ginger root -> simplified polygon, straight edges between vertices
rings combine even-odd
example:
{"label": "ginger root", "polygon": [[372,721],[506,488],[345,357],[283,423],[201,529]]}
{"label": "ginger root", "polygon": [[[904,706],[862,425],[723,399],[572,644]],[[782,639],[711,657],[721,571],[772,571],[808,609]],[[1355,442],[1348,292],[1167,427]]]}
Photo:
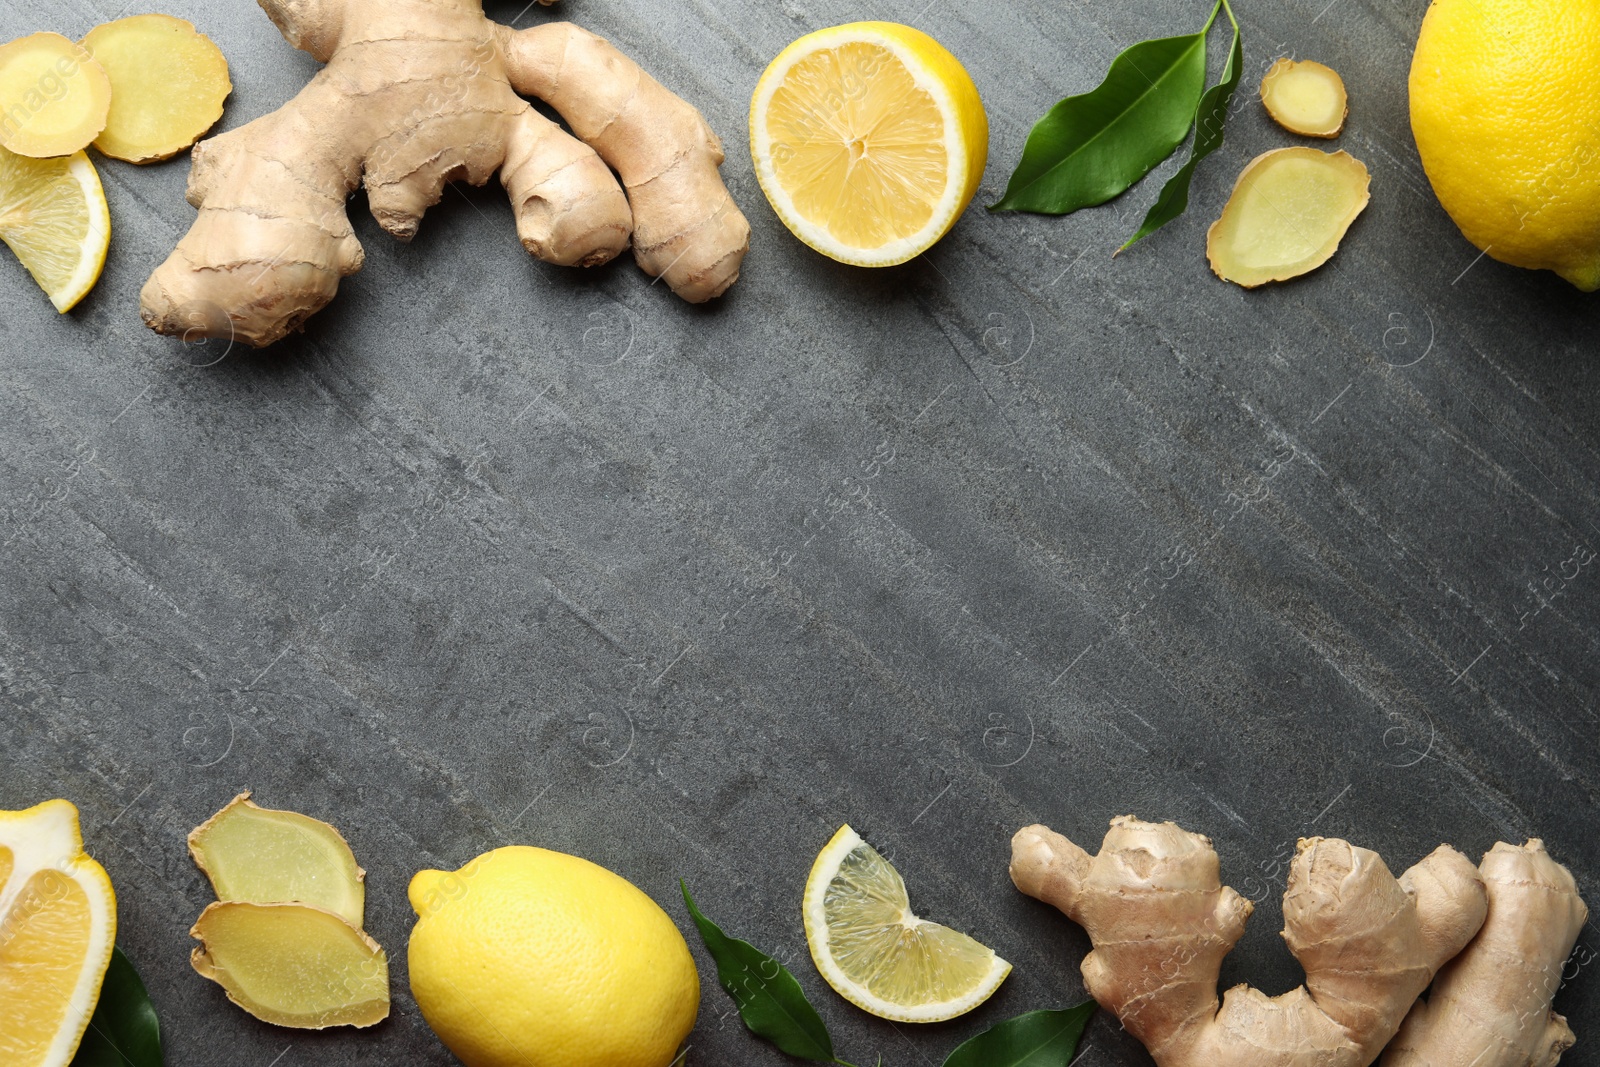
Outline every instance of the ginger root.
{"label": "ginger root", "polygon": [[1439,972],[1427,1001],[1419,1001],[1381,1060],[1383,1067],[1553,1067],[1575,1040],[1566,1020],[1549,1009],[1561,982],[1564,966],[1588,917],[1572,875],[1547,855],[1542,842],[1535,839],[1520,847],[1498,842],[1479,866],[1487,887],[1489,906],[1486,924],[1466,949]]}
{"label": "ginger root", "polygon": [[1247,288],[1298,277],[1326,263],[1338,249],[1346,232],[1369,202],[1370,175],[1363,162],[1342,151],[1331,153],[1298,146],[1269,151],[1255,158],[1242,171],[1221,216],[1208,230],[1207,255],[1214,274]]}
{"label": "ginger root", "polygon": [[[599,37],[565,23],[517,31],[487,19],[480,0],[258,0],[289,42],[327,65],[285,108],[196,146],[187,197],[200,213],[192,229],[144,287],[140,307],[145,324],[166,335],[219,337],[265,347],[285,336],[333,299],[341,278],[360,270],[364,254],[345,213],[345,199],[364,183],[373,216],[393,236],[408,241],[450,180],[482,185],[498,170],[512,201],[521,242],[534,255],[561,266],[605,263],[633,242],[639,265],[692,303],[710,300],[736,281],[750,229],[720,179],[721,145],[700,114]],[[532,108],[518,93],[541,97],[568,121],[577,139]]]}
{"label": "ginger root", "polygon": [[1488,906],[1482,878],[1469,860],[1445,845],[1396,880],[1377,854],[1334,838],[1301,840],[1284,897],[1285,939],[1307,974],[1306,986],[1273,998],[1245,985],[1230,989],[1219,1005],[1217,990],[1220,963],[1242,935],[1253,905],[1220,883],[1218,858],[1208,839],[1168,823],[1154,824],[1126,816],[1114,819],[1097,857],[1043,826],[1027,826],[1014,836],[1011,875],[1019,890],[1057,907],[1087,930],[1094,947],[1081,966],[1088,992],[1146,1046],[1159,1067],[1364,1067],[1374,1061],[1439,968],[1461,950],[1482,926]]}
{"label": "ginger root", "polygon": [[1320,63],[1283,57],[1277,60],[1263,77],[1260,88],[1261,100],[1272,118],[1287,131],[1309,137],[1331,139],[1338,136],[1348,115],[1348,97],[1342,80],[1336,71]]}

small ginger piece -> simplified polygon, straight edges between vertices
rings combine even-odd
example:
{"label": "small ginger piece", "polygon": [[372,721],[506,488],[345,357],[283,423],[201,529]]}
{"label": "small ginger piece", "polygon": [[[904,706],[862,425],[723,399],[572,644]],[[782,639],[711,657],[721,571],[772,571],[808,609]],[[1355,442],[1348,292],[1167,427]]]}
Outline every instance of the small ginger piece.
{"label": "small ginger piece", "polygon": [[230,1000],[258,1019],[280,1026],[309,1029],[346,1025],[362,1028],[386,1019],[390,1009],[388,965],[385,953],[372,939],[332,912],[301,904],[263,904],[219,901],[207,906],[190,933],[203,943],[192,952],[191,962],[198,973],[222,986]]}
{"label": "small ginger piece", "polygon": [[232,90],[226,59],[216,45],[186,20],[159,14],[129,16],[93,28],[81,43],[107,73],[113,91],[106,127],[94,141],[95,147],[109,157],[133,163],[145,163],[167,159],[190,147],[222,117],[224,102]]}
{"label": "small ginger piece", "polygon": [[251,800],[249,791],[242,793],[188,836],[189,849],[196,863],[209,878],[220,900],[260,903],[300,902],[336,913],[358,930],[363,924],[365,875],[344,838],[329,824],[296,812],[261,808]]}
{"label": "small ginger piece", "polygon": [[[334,298],[341,279],[360,270],[365,255],[346,214],[346,199],[364,185],[372,215],[391,236],[409,241],[449,181],[484,185],[497,171],[511,199],[521,242],[529,252],[553,264],[594,266],[609,260],[633,243],[638,264],[690,303],[713,299],[734,283],[748,245],[749,227],[721,180],[722,146],[702,116],[603,39],[566,23],[549,23],[518,31],[488,19],[479,0],[259,0],[289,42],[326,64],[301,93],[278,111],[196,145],[187,196],[200,213],[189,233],[147,282],[141,294],[141,318],[156,332],[188,339],[206,336],[265,347],[295,331]],[[566,119],[576,137],[536,110],[518,94],[541,97]]]}
{"label": "small ginger piece", "polygon": [[1487,887],[1489,906],[1486,924],[1464,951],[1441,970],[1426,1001],[1419,1001],[1382,1058],[1382,1067],[1553,1067],[1576,1040],[1565,1019],[1551,1010],[1552,999],[1562,984],[1564,966],[1589,915],[1571,874],[1546,854],[1542,841],[1535,839],[1520,847],[1498,842],[1479,866]]}
{"label": "small ginger piece", "polygon": [[17,154],[34,158],[49,158],[70,155],[91,144],[106,126],[113,89],[104,69],[80,45],[56,33],[35,33],[0,46],[0,146]]}
{"label": "small ginger piece", "polygon": [[1260,90],[1263,103],[1273,119],[1286,130],[1303,136],[1326,139],[1337,137],[1342,130],[1348,111],[1348,98],[1343,82],[1336,71],[1320,63],[1283,57],[1277,60],[1263,77]]}
{"label": "small ginger piece", "polygon": [[1274,998],[1241,984],[1217,999],[1221,962],[1242,935],[1253,905],[1220,882],[1218,857],[1209,840],[1168,823],[1156,824],[1125,816],[1114,819],[1097,856],[1042,826],[1025,827],[1014,836],[1011,875],[1020,891],[1055,906],[1086,929],[1094,947],[1081,966],[1088,992],[1146,1046],[1158,1067],[1366,1067],[1374,1061],[1436,972],[1480,930],[1488,907],[1482,879],[1470,861],[1445,845],[1396,879],[1377,854],[1336,839],[1303,839],[1291,866],[1284,901],[1284,939],[1307,973],[1306,985]]}
{"label": "small ginger piece", "polygon": [[1223,213],[1208,231],[1207,254],[1214,273],[1245,288],[1298,277],[1324,264],[1336,252],[1345,233],[1369,201],[1370,178],[1365,165],[1345,152],[1326,153],[1306,146],[1273,150],[1256,157],[1241,173]]}

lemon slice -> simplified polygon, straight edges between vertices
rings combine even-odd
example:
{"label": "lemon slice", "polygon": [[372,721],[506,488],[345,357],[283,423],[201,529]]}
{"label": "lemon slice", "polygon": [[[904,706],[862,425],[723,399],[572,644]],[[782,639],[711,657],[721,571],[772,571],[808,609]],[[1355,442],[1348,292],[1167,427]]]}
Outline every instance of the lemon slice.
{"label": "lemon slice", "polygon": [[757,178],[780,219],[804,243],[835,260],[862,266],[886,266],[906,262],[928,249],[948,231],[976,193],[987,161],[988,121],[975,85],[959,61],[933,38],[908,26],[882,22],[858,22],[815,32],[797,40],[777,56],[758,82],[751,104],[750,137]]}
{"label": "lemon slice", "polygon": [[105,870],[83,852],[76,807],[65,800],[53,800],[20,812],[0,812],[0,1062],[10,1067],[63,1067],[73,1058],[97,1002],[104,975],[110,961],[116,933],[116,908],[114,891]]}
{"label": "lemon slice", "polygon": [[938,1022],[964,1014],[987,1000],[1011,971],[1011,966],[987,947],[963,933],[920,919],[911,911],[904,882],[895,868],[846,824],[819,853],[806,884],[803,908],[805,929],[812,956],[821,974],[841,996],[876,1016],[901,1022]]}
{"label": "lemon slice", "polygon": [[61,158],[31,159],[0,149],[0,238],[12,249],[60,312],[68,312],[93,288],[104,266],[110,239],[109,212],[100,180],[92,163],[82,151]]}

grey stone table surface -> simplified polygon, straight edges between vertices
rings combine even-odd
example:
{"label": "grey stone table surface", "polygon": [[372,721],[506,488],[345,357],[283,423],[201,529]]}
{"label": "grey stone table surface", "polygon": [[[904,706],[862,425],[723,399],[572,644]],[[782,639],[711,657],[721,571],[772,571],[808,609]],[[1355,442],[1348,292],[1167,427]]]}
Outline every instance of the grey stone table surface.
{"label": "grey stone table surface", "polygon": [[[501,22],[568,17],[607,36],[701,108],[728,143],[727,181],[755,227],[743,279],[717,306],[693,309],[625,263],[586,273],[542,266],[522,253],[499,185],[448,192],[411,245],[396,245],[352,204],[368,263],[303,336],[262,354],[185,345],[147,333],[136,316],[137,289],[191,221],[184,160],[145,169],[102,164],[116,231],[104,280],[77,312],[58,318],[15,263],[0,263],[0,809],[66,795],[119,889],[122,943],[151,985],[174,1065],[450,1064],[407,993],[408,878],[514,841],[579,853],[625,874],[683,920],[679,876],[727,927],[789,960],[853,1063],[935,1064],[962,1038],[1011,1013],[1080,1000],[1083,932],[1008,884],[1008,836],[1037,820],[1093,844],[1118,813],[1175,820],[1216,840],[1226,877],[1259,906],[1223,977],[1281,993],[1301,978],[1277,935],[1285,860],[1301,835],[1347,836],[1404,868],[1445,840],[1470,853],[1539,835],[1600,900],[1600,564],[1598,304],[1558,279],[1480,259],[1434,201],[1408,131],[1405,75],[1424,0],[1244,0],[1245,99],[1179,223],[1113,260],[1157,186],[1065,219],[988,215],[1034,118],[1063,94],[1090,89],[1126,44],[1199,25],[1200,0],[1007,0],[975,6],[948,0],[569,0],[560,12],[492,2]],[[866,17],[911,22],[947,42],[975,76],[993,120],[992,160],[977,203],[942,244],[907,266],[869,273],[826,262],[787,235],[754,183],[744,128],[748,95],[767,60],[801,32]],[[212,895],[185,852],[184,833],[242,790],[336,822],[370,873],[368,927],[393,960],[395,1015],[371,1032],[300,1033],[257,1024],[189,969],[189,925]],[[844,821],[893,854],[923,914],[970,931],[1017,965],[993,1002],[953,1024],[920,1028],[873,1020],[830,993],[808,960],[797,907],[811,857]],[[1246,294],[1208,274],[1203,236],[1245,160],[1295,139],[1270,126],[1252,97],[1265,62],[1292,52],[1341,70],[1354,99],[1343,146],[1372,168],[1373,202],[1331,264],[1302,281]],[[236,78],[225,129],[277,108],[315,71],[247,0],[165,0],[223,46]],[[1581,1033],[1567,1064],[1600,1064],[1600,935],[1590,926],[1557,1002]],[[700,953],[705,984],[694,1062],[777,1065],[786,1060],[744,1034]],[[74,35],[125,10],[124,0],[7,0],[0,37],[50,28]],[[1146,1053],[1104,1016],[1089,1029],[1083,1065],[1148,1064]]]}

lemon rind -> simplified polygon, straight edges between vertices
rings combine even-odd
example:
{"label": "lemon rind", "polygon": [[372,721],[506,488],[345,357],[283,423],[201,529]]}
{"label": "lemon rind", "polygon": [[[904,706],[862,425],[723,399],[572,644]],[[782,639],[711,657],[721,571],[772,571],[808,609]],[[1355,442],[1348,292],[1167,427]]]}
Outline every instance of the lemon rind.
{"label": "lemon rind", "polygon": [[837,993],[858,1007],[876,1016],[898,1022],[925,1023],[945,1021],[967,1013],[988,1000],[1011,972],[1013,966],[991,951],[991,968],[982,981],[961,997],[913,1006],[896,1004],[875,995],[844,973],[827,950],[830,940],[824,907],[827,888],[846,856],[865,841],[846,823],[819,853],[808,876],[803,899],[803,921],[812,958],[819,971]]}
{"label": "lemon rind", "polygon": [[[941,81],[931,75],[924,63],[901,41],[870,23],[851,23],[807,34],[784,49],[761,77],[754,93],[750,115],[750,138],[757,179],[781,219],[803,243],[834,260],[856,266],[885,267],[908,262],[929,249],[951,228],[961,212],[967,182],[968,156],[965,141],[956,120],[957,103]],[[856,43],[872,44],[887,49],[899,60],[917,87],[932,95],[944,121],[944,143],[948,158],[945,192],[934,208],[928,223],[916,233],[871,250],[843,244],[801,214],[771,165],[773,141],[764,121],[773,95],[796,63],[818,50]]]}

